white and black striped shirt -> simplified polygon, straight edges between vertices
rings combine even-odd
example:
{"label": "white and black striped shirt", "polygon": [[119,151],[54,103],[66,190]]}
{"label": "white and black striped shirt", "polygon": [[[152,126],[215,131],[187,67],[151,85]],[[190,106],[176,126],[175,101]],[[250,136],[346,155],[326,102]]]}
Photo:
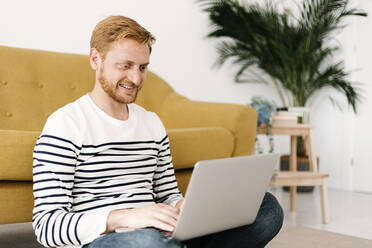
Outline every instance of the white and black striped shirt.
{"label": "white and black striped shirt", "polygon": [[135,104],[128,104],[129,118],[125,121],[120,121],[108,115],[97,106],[88,95],[84,96],[60,109],[50,116],[47,121],[34,149],[34,159],[33,172],[35,204],[33,214],[33,225],[38,241],[46,247],[62,247],[66,246],[79,247],[92,241],[105,231],[107,216],[111,210],[143,206],[159,202],[173,205],[183,197],[178,189],[170,154],[169,143],[164,127],[156,114],[147,111]]}

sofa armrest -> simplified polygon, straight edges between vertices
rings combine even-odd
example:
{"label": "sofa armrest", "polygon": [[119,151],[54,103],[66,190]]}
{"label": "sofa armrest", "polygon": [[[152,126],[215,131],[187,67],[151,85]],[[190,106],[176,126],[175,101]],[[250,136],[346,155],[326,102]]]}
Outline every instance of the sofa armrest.
{"label": "sofa armrest", "polygon": [[229,130],[234,137],[234,145],[233,156],[249,155],[253,153],[256,133],[257,121],[257,113],[253,108],[246,106],[237,104],[219,103],[192,101],[174,92],[169,95],[164,103],[160,116],[164,124],[167,129],[176,128],[189,128],[215,126],[220,126]]}

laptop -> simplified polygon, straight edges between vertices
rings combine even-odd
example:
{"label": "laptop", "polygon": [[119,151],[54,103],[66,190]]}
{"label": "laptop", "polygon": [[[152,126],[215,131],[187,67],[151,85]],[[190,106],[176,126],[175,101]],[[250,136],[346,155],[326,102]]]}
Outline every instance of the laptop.
{"label": "laptop", "polygon": [[279,155],[275,154],[261,155],[245,156],[230,158],[200,161],[196,163],[187,190],[181,212],[174,231],[172,237],[182,241],[209,234],[253,223],[255,219],[264,196],[267,190],[275,168],[279,160]]}

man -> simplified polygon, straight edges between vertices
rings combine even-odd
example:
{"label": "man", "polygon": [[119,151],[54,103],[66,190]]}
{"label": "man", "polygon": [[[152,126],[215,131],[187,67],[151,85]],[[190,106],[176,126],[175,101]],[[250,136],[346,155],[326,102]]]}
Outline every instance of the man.
{"label": "man", "polygon": [[[107,247],[182,247],[186,244],[190,247],[230,247],[262,247],[273,238],[280,229],[283,217],[282,210],[274,197],[267,193],[263,202],[256,221],[251,225],[191,240],[184,243],[168,238],[174,229],[183,200],[175,179],[169,146],[169,141],[160,119],[154,114],[133,103],[144,81],[154,38],[149,32],[133,20],[122,16],[112,16],[98,23],[94,30],[91,38],[90,63],[96,74],[95,85],[91,92],[58,110],[49,117],[34,149],[34,190],[35,204],[33,214],[33,225],[38,241],[46,247],[86,247],[90,248]],[[114,232],[119,228],[127,232]]]}

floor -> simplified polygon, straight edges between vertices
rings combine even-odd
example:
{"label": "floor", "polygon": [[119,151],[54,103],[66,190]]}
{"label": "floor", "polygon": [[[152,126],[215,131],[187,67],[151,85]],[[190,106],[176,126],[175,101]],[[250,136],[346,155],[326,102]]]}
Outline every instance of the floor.
{"label": "floor", "polygon": [[294,227],[289,227],[282,230],[265,248],[372,248],[372,240],[364,239],[360,238],[322,230],[300,226]]}
{"label": "floor", "polygon": [[361,193],[329,189],[329,200],[330,222],[329,224],[322,224],[321,216],[319,188],[315,188],[313,193],[297,193],[297,208],[295,213],[291,213],[289,210],[289,193],[284,191],[280,188],[275,188],[270,190],[278,199],[283,207],[285,214],[284,227],[288,227],[303,226],[326,230],[334,232],[372,240],[372,194]]}

